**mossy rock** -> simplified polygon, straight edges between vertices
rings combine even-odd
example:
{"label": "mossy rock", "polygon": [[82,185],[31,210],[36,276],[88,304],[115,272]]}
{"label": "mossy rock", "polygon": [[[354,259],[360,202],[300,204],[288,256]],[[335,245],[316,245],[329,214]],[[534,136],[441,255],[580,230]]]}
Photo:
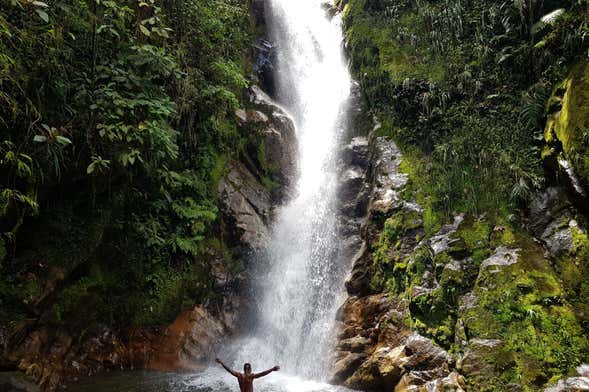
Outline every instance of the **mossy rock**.
{"label": "mossy rock", "polygon": [[508,354],[513,356],[513,366],[505,367],[497,367],[494,375],[491,379],[483,380],[487,385],[491,384],[500,389],[511,383],[520,383],[530,390],[540,390],[551,378],[569,373],[580,363],[587,360],[589,353],[589,343],[580,324],[573,307],[566,299],[565,292],[559,275],[545,256],[542,248],[530,238],[523,235],[517,235],[515,245],[518,249],[517,261],[482,271],[474,291],[477,300],[474,306],[465,308],[464,313],[458,316],[465,321],[469,339],[493,339],[503,341],[502,348],[488,353],[485,360],[490,363],[499,363],[501,358]]}
{"label": "mossy rock", "polygon": [[545,138],[547,145],[543,152],[543,157],[547,159],[553,157],[555,153],[562,152],[564,156],[572,165],[575,171],[585,185],[589,185],[589,62],[584,61],[573,68],[568,78],[563,81],[556,89],[548,104],[549,115],[545,131]]}

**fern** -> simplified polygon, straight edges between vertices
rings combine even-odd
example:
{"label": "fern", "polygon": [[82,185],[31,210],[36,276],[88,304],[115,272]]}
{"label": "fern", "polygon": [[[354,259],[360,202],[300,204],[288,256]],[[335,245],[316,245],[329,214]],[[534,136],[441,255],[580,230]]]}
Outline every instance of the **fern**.
{"label": "fern", "polygon": [[528,128],[535,129],[543,128],[543,124],[545,123],[546,113],[546,104],[548,101],[550,94],[548,88],[544,85],[540,84],[535,86],[534,86],[524,95],[522,108],[520,114],[520,119]]}

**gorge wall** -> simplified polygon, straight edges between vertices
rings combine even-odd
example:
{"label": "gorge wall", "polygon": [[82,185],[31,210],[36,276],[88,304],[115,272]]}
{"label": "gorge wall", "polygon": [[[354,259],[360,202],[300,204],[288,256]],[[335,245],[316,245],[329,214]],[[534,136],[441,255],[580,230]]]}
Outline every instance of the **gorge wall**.
{"label": "gorge wall", "polygon": [[[568,8],[558,21],[545,22],[540,31],[509,31],[508,24],[517,25],[517,6],[495,3],[369,1],[341,1],[351,66],[360,83],[366,106],[356,118],[357,133],[369,136],[354,139],[343,155],[349,169],[344,176],[344,215],[360,218],[352,230],[362,236],[346,286],[350,297],[338,312],[341,325],[331,379],[355,389],[385,391],[525,391],[536,390],[565,391],[588,390],[589,374],[582,364],[589,361],[585,285],[581,282],[589,264],[584,168],[587,141],[583,139],[588,102],[580,91],[586,78],[586,52],[552,46],[563,40],[564,25],[573,30],[587,25],[587,8]],[[531,78],[517,81],[518,62],[503,63],[514,55],[498,35],[502,31],[511,36],[512,43],[532,37],[534,54],[558,51],[569,65],[558,71],[550,67],[550,60],[532,61]],[[570,7],[564,1],[520,9],[522,17],[538,20],[553,7]],[[530,153],[526,158],[510,156],[513,146]],[[500,14],[503,18],[504,28],[493,25]],[[467,42],[465,37],[476,30],[476,40]],[[487,52],[479,52],[477,46],[488,43]],[[376,127],[369,114],[376,116]]]}

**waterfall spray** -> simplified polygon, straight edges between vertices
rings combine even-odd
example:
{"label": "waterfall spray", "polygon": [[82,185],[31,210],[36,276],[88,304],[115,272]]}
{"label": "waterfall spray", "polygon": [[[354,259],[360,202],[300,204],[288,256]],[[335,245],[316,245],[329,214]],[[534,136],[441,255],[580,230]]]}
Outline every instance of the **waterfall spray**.
{"label": "waterfall spray", "polygon": [[328,19],[319,0],[269,0],[266,12],[269,17],[270,33],[279,50],[277,67],[278,99],[292,114],[296,125],[299,144],[299,176],[295,192],[290,201],[277,212],[271,240],[265,255],[269,265],[254,285],[259,299],[256,329],[239,343],[242,349],[236,363],[251,361],[262,367],[279,362],[287,373],[319,380],[325,379],[330,358],[336,309],[344,294],[343,283],[348,265],[338,260],[339,248],[336,205],[336,154],[342,129],[345,104],[350,95],[351,81],[341,46],[342,34],[339,18]]}

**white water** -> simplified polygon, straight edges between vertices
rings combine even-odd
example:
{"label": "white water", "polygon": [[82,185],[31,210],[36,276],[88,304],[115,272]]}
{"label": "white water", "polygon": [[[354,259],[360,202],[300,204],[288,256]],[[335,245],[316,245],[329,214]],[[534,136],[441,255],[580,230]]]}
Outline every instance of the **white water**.
{"label": "white water", "polygon": [[351,80],[342,50],[342,31],[338,17],[330,21],[321,6],[322,0],[269,0],[266,9],[272,39],[278,47],[278,59],[277,70],[279,102],[292,114],[297,126],[297,137],[299,144],[299,177],[294,198],[277,213],[267,256],[269,266],[260,276],[256,291],[259,298],[256,329],[237,343],[241,349],[233,364],[240,367],[245,362],[251,362],[257,370],[279,363],[285,373],[313,380],[326,380],[333,346],[335,314],[344,296],[344,279],[349,265],[338,259],[339,243],[335,205],[336,193],[336,153],[339,137],[343,131],[342,121],[351,87]]}
{"label": "white water", "polygon": [[[273,40],[278,46],[279,56],[276,73],[280,103],[292,114],[297,126],[299,176],[294,196],[277,214],[269,247],[258,263],[263,266],[254,285],[257,297],[256,328],[221,354],[240,372],[244,362],[251,362],[255,372],[280,364],[283,370],[255,382],[255,389],[264,392],[335,392],[347,389],[326,384],[334,339],[335,312],[345,297],[344,279],[349,266],[337,257],[341,243],[337,233],[336,192],[336,153],[351,85],[351,81],[341,47],[342,31],[338,19],[328,20],[320,4],[326,0],[267,0],[268,22]],[[97,382],[93,379],[77,387],[86,392],[113,390],[122,391],[227,392],[237,389],[235,379],[217,366],[195,375],[181,375],[153,373],[121,374]]]}

